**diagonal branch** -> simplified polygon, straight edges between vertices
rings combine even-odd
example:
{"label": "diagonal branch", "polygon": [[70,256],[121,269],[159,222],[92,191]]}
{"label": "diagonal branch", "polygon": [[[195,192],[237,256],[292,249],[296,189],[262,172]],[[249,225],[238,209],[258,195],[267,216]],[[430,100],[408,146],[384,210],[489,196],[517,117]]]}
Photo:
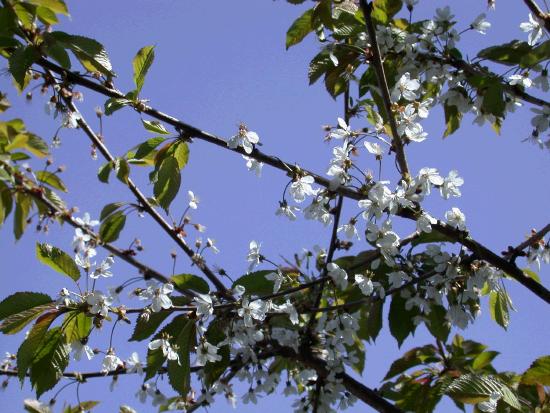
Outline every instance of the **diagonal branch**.
{"label": "diagonal branch", "polygon": [[[456,230],[440,221],[433,229],[447,236],[453,241],[462,244],[477,254],[479,258],[485,260],[518,281],[541,299],[550,304],[550,291],[540,284],[524,275],[522,271],[514,264],[509,262],[466,235],[463,231]],[[232,149],[227,147],[226,141],[214,135],[187,124],[173,117],[145,105],[142,112],[147,114],[158,120],[168,123],[177,129],[186,133],[191,137],[197,138],[234,152],[245,154],[242,148]],[[123,94],[116,90],[105,87],[74,72],[70,72],[55,64],[41,57],[39,64],[45,68],[63,76],[70,82],[80,85],[109,97],[124,98]],[[292,166],[276,157],[265,154],[255,148],[252,153],[246,155],[282,171],[294,173],[298,170],[297,166]],[[348,198],[357,200],[366,199],[367,193],[350,188],[341,186],[334,191]],[[327,179],[309,171],[301,169],[301,172],[312,176],[318,184],[326,188],[330,188],[330,183]],[[422,211],[414,211],[409,209],[399,211],[396,215],[415,221]]]}
{"label": "diagonal branch", "polygon": [[[226,288],[220,280],[206,264],[203,260],[196,260],[194,251],[186,244],[184,240],[179,237],[177,232],[172,227],[158,212],[151,204],[146,197],[132,180],[128,177],[127,182],[127,186],[136,197],[142,207],[176,243],[197,266],[210,281],[216,286],[217,290],[227,298],[233,298],[227,292]],[[107,161],[114,163],[115,159],[101,140],[90,127],[82,116],[76,121],[80,127],[98,149]],[[64,98],[65,102],[72,112],[80,113],[70,98]]]}
{"label": "diagonal branch", "polygon": [[522,253],[525,248],[532,246],[541,240],[542,240],[545,235],[550,232],[550,224],[547,224],[545,227],[538,231],[533,230],[533,232],[529,238],[517,246],[508,248],[510,249],[503,254],[509,261],[514,262],[517,257]]}
{"label": "diagonal branch", "polygon": [[365,0],[361,0],[360,3],[366,22],[366,26],[370,42],[373,55],[372,62],[377,78],[378,83],[382,96],[384,107],[393,137],[392,141],[396,154],[396,159],[402,176],[405,181],[410,181],[410,175],[403,143],[398,132],[396,122],[391,107],[391,100],[387,80],[377,39],[376,32],[372,18],[373,4],[369,3]]}

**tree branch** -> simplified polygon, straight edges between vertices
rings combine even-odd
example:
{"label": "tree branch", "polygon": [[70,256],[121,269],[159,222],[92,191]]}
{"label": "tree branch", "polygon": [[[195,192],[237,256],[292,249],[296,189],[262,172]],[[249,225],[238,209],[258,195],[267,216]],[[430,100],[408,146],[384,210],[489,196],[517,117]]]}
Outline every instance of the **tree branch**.
{"label": "tree branch", "polygon": [[[518,267],[497,255],[469,237],[466,241],[465,233],[440,222],[434,228],[439,232],[447,236],[452,240],[470,248],[474,252],[479,252],[479,256],[517,280],[535,294],[548,303],[550,303],[550,291],[540,284],[524,275]],[[242,148],[232,149],[227,147],[226,141],[209,133],[202,131],[179,120],[147,106],[142,111],[158,120],[163,121],[186,133],[190,136],[209,142],[230,151],[245,154]],[[83,86],[109,97],[125,98],[121,92],[109,88],[83,77],[76,73],[67,71],[41,57],[39,64],[45,68],[62,75],[69,81]],[[255,148],[249,156],[285,172],[295,173],[298,168],[292,166],[276,157],[269,156]],[[334,191],[350,199],[360,200],[366,198],[368,194],[349,188],[341,186]],[[319,185],[329,188],[331,183],[325,178],[301,168],[301,171],[311,175]],[[401,210],[396,215],[405,218],[415,220],[421,211]],[[543,101],[542,105],[550,105]]]}
{"label": "tree branch", "polygon": [[534,0],[523,0],[524,2],[531,11],[533,15],[535,15],[538,19],[542,21],[546,30],[550,33],[550,13],[546,13],[542,11],[538,5]]}
{"label": "tree branch", "polygon": [[370,42],[372,43],[371,48],[373,55],[372,62],[383,99],[385,112],[393,135],[392,143],[396,153],[396,159],[399,166],[399,171],[406,182],[410,182],[410,174],[403,144],[397,129],[397,125],[391,107],[392,104],[386,76],[376,35],[376,30],[372,18],[373,5],[365,0],[360,0],[360,5],[366,21],[366,26]]}
{"label": "tree branch", "polygon": [[532,246],[542,239],[550,230],[550,224],[547,224],[546,226],[537,232],[535,232],[526,240],[517,246],[515,247],[509,247],[508,251],[503,254],[505,258],[507,258],[510,262],[514,262],[517,257],[522,253],[525,248]]}
{"label": "tree branch", "polygon": [[[191,260],[215,286],[220,293],[226,298],[233,300],[233,298],[227,291],[227,289],[221,281],[207,265],[203,260],[197,262],[194,251],[186,244],[184,240],[180,238],[174,229],[157,211],[150,203],[147,198],[129,177],[127,180],[127,186],[136,197],[138,201],[143,208],[176,243],[185,253]],[[98,149],[107,161],[114,163],[115,159],[104,144],[102,140],[98,137],[81,115],[77,122],[79,126]],[[77,113],[80,113],[70,98],[62,97],[70,110]]]}

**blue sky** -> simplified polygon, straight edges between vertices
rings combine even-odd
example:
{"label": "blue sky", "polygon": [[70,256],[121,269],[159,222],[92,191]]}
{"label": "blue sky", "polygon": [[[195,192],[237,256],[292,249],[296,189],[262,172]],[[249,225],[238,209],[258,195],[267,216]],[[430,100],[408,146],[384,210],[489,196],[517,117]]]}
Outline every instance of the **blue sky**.
{"label": "blue sky", "polygon": [[[308,87],[307,64],[319,48],[313,37],[285,52],[285,31],[304,8],[281,1],[237,0],[229,2],[121,1],[69,2],[72,19],[62,23],[60,30],[95,38],[105,45],[118,76],[115,86],[124,91],[132,90],[131,61],[139,47],[155,44],[156,59],[143,88],[143,96],[151,100],[152,105],[193,125],[223,137],[234,135],[241,120],[260,135],[263,151],[322,174],[331,156],[331,146],[323,143],[322,124],[334,124],[342,112],[342,100],[333,101],[320,84]],[[456,168],[465,179],[462,199],[429,204],[431,212],[440,217],[453,205],[465,212],[472,236],[498,252],[522,241],[531,228],[540,228],[548,223],[550,198],[547,181],[550,175],[549,154],[520,141],[530,133],[528,110],[523,109],[504,123],[502,135],[497,137],[489,127],[470,126],[472,118],[467,116],[460,131],[445,140],[441,139],[444,127],[442,114],[435,109],[424,126],[430,136],[426,142],[411,147],[408,154],[412,172],[425,166],[436,167],[444,174]],[[265,168],[261,180],[246,170],[242,157],[198,141],[191,145],[190,163],[183,172],[181,194],[176,203],[186,206],[186,190],[193,190],[202,200],[195,217],[208,228],[206,235],[217,240],[221,254],[207,257],[209,263],[224,267],[234,278],[245,273],[248,244],[252,239],[262,242],[262,253],[277,262],[280,256],[291,257],[303,247],[329,244],[330,233],[318,224],[301,220],[294,224],[273,215],[288,179],[280,172]],[[523,370],[538,356],[546,353],[550,327],[546,305],[522,287],[506,282],[518,312],[513,313],[508,333],[491,321],[486,303],[482,307],[482,317],[462,336],[483,342],[502,353],[495,361],[497,368]],[[72,235],[70,228],[52,227],[49,235],[35,235],[31,230],[16,244],[10,233],[12,225],[6,224],[0,233],[1,274],[0,297],[24,290],[57,293],[67,281],[34,260],[34,243],[40,238],[69,251]],[[102,207],[109,202],[132,199],[122,185],[114,181],[108,187],[97,180],[96,173],[102,162],[90,159],[88,141],[80,131],[62,130],[62,148],[53,154],[56,162],[67,166],[64,178],[71,191],[67,196],[68,203],[98,217]],[[473,54],[480,48],[525,36],[517,26],[527,19],[527,9],[519,2],[497,2],[497,10],[487,14],[493,26],[486,36],[467,32],[461,45]],[[146,249],[140,258],[166,274],[171,272],[170,252],[174,247],[149,219],[140,219],[133,215],[118,245],[126,247],[135,236],[141,238]],[[385,333],[367,351],[365,382],[376,388],[393,360],[406,349],[431,341],[423,328],[399,350],[394,339]],[[14,107],[0,118],[22,117],[30,130],[50,139],[59,123],[43,113],[44,99],[37,91],[31,104],[16,96],[7,77],[0,77],[0,90],[7,91]],[[126,108],[103,122],[106,144],[118,155],[147,138],[136,112]],[[154,411],[150,405],[141,405],[133,396],[138,382],[122,378],[115,393],[108,393],[109,380],[96,380],[81,387],[81,400],[103,399],[97,412],[113,412],[120,403],[127,403],[141,412]],[[6,411],[20,411],[22,398],[32,396],[29,387],[12,382],[0,397]],[[484,0],[466,0],[454,12],[464,28],[480,13],[486,11]],[[240,406],[239,411],[287,411],[290,401],[278,395],[260,401],[260,406]],[[104,99],[85,90],[82,112],[94,124],[93,107],[103,104]],[[132,329],[125,327],[118,330],[117,352],[123,357],[140,348],[123,342]],[[15,352],[23,336],[1,336],[0,351]],[[131,269],[118,262],[113,270],[120,281],[135,274]],[[180,253],[176,273],[196,272]],[[439,2],[424,1],[420,13],[430,16]],[[131,174],[150,193],[143,171]],[[223,399],[208,411],[221,412],[229,410]],[[75,400],[74,388],[63,392],[59,399]],[[100,369],[99,357],[81,369]],[[539,274],[544,281],[550,274],[546,267]],[[383,170],[390,171],[394,162],[386,160]],[[103,342],[98,336],[91,345],[101,346]],[[349,202],[344,211],[353,211],[354,205]],[[443,403],[438,411],[452,411]],[[365,411],[360,403],[352,411]],[[141,346],[140,356],[144,358],[146,346]],[[351,126],[363,126],[358,119]]]}

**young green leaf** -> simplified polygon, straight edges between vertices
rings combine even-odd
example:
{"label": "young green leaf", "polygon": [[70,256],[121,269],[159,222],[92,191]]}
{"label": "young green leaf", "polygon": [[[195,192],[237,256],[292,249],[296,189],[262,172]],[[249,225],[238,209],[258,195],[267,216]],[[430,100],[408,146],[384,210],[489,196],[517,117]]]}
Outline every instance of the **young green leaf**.
{"label": "young green leaf", "polygon": [[179,190],[181,182],[181,177],[178,162],[175,157],[168,157],[163,160],[158,172],[158,176],[154,186],[154,194],[160,206],[166,210],[168,210],[171,203],[176,196]]}
{"label": "young green leaf", "polygon": [[157,134],[165,135],[169,135],[170,133],[160,122],[156,121],[151,121],[143,120],[142,118],[142,123],[145,129],[150,132]]}
{"label": "young green leaf", "polygon": [[27,0],[28,3],[41,7],[47,8],[48,9],[55,13],[63,14],[64,15],[68,15],[68,10],[66,5],[63,0]]}
{"label": "young green leaf", "polygon": [[78,267],[71,256],[58,248],[46,243],[36,243],[36,255],[40,262],[49,266],[56,271],[69,277],[75,281],[79,279],[81,275]]}
{"label": "young green leaf", "polygon": [[33,358],[30,370],[30,379],[32,384],[36,391],[38,397],[48,390],[54,387],[62,377],[64,371],[68,364],[70,348],[66,345],[61,327],[55,327],[47,332],[42,341]]}
{"label": "young green leaf", "polygon": [[168,375],[169,381],[174,390],[181,394],[182,396],[186,396],[190,389],[190,353],[194,348],[196,340],[196,327],[194,321],[188,320],[176,338],[174,342],[178,347],[177,353],[179,357],[179,361],[171,360],[168,361]]}
{"label": "young green leaf", "polygon": [[409,310],[406,309],[406,299],[402,298],[400,294],[393,295],[388,318],[389,318],[389,325],[392,336],[397,340],[399,347],[403,344],[404,340],[412,333],[414,333],[416,326],[413,320],[414,317],[419,314],[416,306]]}
{"label": "young green leaf", "polygon": [[509,324],[510,319],[509,310],[513,308],[511,300],[507,293],[503,290],[496,291],[492,291],[490,295],[489,304],[491,317],[502,327],[506,330]]}
{"label": "young green leaf", "polygon": [[8,61],[8,68],[15,81],[19,91],[24,90],[30,81],[30,77],[27,72],[34,62],[35,62],[41,57],[34,47],[35,46],[29,46],[25,47],[19,47],[13,52]]}
{"label": "young green leaf", "polygon": [[111,162],[107,162],[99,168],[98,172],[98,176],[97,174],[99,180],[104,183],[108,183],[110,174],[112,169],[113,169],[113,166]]}
{"label": "young green leaf", "polygon": [[99,236],[103,242],[112,242],[118,239],[121,232],[125,225],[126,220],[126,216],[123,211],[119,211],[108,216],[101,224],[99,232]]}
{"label": "young green leaf", "polygon": [[130,168],[128,163],[126,159],[121,158],[117,158],[115,162],[115,169],[117,174],[117,178],[122,182],[126,184],[128,183],[128,179],[130,174]]}
{"label": "young green leaf", "polygon": [[159,312],[150,314],[148,320],[142,317],[138,317],[133,333],[129,341],[141,341],[146,339],[155,333],[155,332],[162,323],[170,314],[169,312]]}
{"label": "young green leaf", "polygon": [[146,46],[141,49],[137,53],[133,60],[133,69],[134,73],[133,77],[138,93],[140,92],[142,88],[148,71],[154,60],[154,46]]}
{"label": "young green leaf", "polygon": [[15,209],[14,218],[13,230],[16,240],[19,240],[23,234],[28,224],[27,219],[31,209],[32,205],[32,201],[31,197],[23,193],[19,192],[16,195],[16,205]]}
{"label": "young green leaf", "polygon": [[200,277],[192,274],[179,274],[171,277],[170,279],[173,284],[181,290],[193,290],[202,294],[206,294],[210,291],[208,283]]}
{"label": "young green leaf", "polygon": [[303,14],[298,18],[296,19],[288,30],[286,34],[286,49],[301,42],[307,35],[313,31],[313,9],[309,9]]}
{"label": "young green leaf", "polygon": [[266,276],[274,271],[268,270],[262,270],[260,271],[252,272],[244,275],[236,280],[233,284],[232,288],[235,288],[235,286],[240,285],[244,287],[247,295],[257,295],[259,296],[271,294],[273,293],[274,281],[266,279],[265,275]]}
{"label": "young green leaf", "polygon": [[66,186],[58,175],[48,171],[36,171],[35,174],[37,180],[50,186],[53,188],[66,192],[68,191]]}
{"label": "young green leaf", "polygon": [[528,370],[524,372],[521,378],[521,383],[529,385],[534,385],[536,384],[544,386],[550,386],[550,356],[544,356],[535,360],[531,365]]}
{"label": "young green leaf", "polygon": [[103,221],[109,216],[123,206],[126,205],[126,202],[113,202],[115,203],[111,203],[104,206],[100,214],[100,221]]}

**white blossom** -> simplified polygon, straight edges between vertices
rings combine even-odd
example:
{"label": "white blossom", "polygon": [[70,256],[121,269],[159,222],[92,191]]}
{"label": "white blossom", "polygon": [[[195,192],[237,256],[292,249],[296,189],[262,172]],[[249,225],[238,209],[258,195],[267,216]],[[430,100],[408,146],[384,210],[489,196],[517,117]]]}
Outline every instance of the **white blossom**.
{"label": "white blossom", "polygon": [[248,271],[250,272],[254,268],[261,262],[261,257],[260,250],[261,244],[259,244],[255,241],[254,240],[250,242],[249,247],[249,252],[247,256],[247,260],[250,264],[249,265]]}
{"label": "white blossom", "polygon": [[93,272],[90,273],[90,277],[93,279],[98,279],[99,277],[103,277],[108,278],[113,276],[112,272],[110,270],[114,262],[114,260],[113,256],[109,256],[104,260],[97,266],[96,267]]}
{"label": "white blossom", "polygon": [[109,307],[113,302],[112,297],[105,296],[101,291],[97,290],[93,292],[86,297],[86,302],[91,306],[90,310],[89,310],[91,314],[97,314],[103,317],[107,316],[109,311]]}
{"label": "white blossom", "polygon": [[528,44],[531,46],[535,45],[540,38],[542,37],[543,33],[543,28],[539,20],[530,13],[529,14],[529,21],[521,23],[519,27],[524,32],[528,33]]}
{"label": "white blossom", "polygon": [[261,177],[262,169],[264,164],[262,162],[258,161],[254,158],[243,155],[243,160],[244,158],[246,162],[246,166],[248,170],[255,173],[257,177]]}
{"label": "white blossom", "polygon": [[131,356],[127,359],[125,360],[125,364],[127,373],[137,373],[142,376],[143,372],[143,367],[138,354],[137,352],[132,352]]}
{"label": "white blossom", "polygon": [[354,278],[356,283],[359,287],[361,291],[365,296],[369,296],[373,293],[374,289],[373,283],[372,283],[371,279],[360,274],[355,274]]}
{"label": "white blossom", "polygon": [[198,207],[199,202],[199,198],[193,192],[189,190],[188,193],[189,201],[188,205],[191,209],[195,209],[195,211]]}
{"label": "white blossom", "polygon": [[156,350],[160,348],[162,350],[163,354],[167,359],[173,361],[177,361],[180,365],[179,356],[170,344],[167,339],[161,338],[163,339],[157,339],[152,341],[148,344],[148,348],[152,351]]}
{"label": "white blossom", "polygon": [[297,217],[296,214],[300,209],[299,207],[293,206],[287,204],[286,201],[282,201],[284,202],[280,202],[279,208],[275,211],[276,216],[283,216],[287,217],[290,221],[295,221]]}
{"label": "white blossom", "polygon": [[400,101],[401,97],[409,101],[413,101],[417,99],[417,94],[415,93],[420,87],[420,82],[416,79],[410,79],[410,73],[406,72],[401,77],[394,87],[391,97],[394,102]]}
{"label": "white blossom", "polygon": [[207,294],[203,294],[197,293],[194,299],[193,299],[192,303],[196,308],[196,313],[198,318],[208,317],[213,314],[213,305],[212,298]]}
{"label": "white blossom", "polygon": [[346,289],[348,284],[346,271],[338,266],[338,265],[332,262],[327,264],[327,268],[328,274],[332,279],[335,285],[342,290]]}
{"label": "white blossom", "polygon": [[522,74],[516,74],[509,76],[509,84],[512,85],[519,85],[528,88],[532,86],[533,82],[529,77]]}
{"label": "white blossom", "polygon": [[479,403],[478,404],[477,406],[479,410],[483,412],[492,413],[496,411],[498,400],[502,399],[502,395],[498,392],[494,392],[489,396],[489,400],[484,401]]}
{"label": "white blossom", "polygon": [[80,361],[83,355],[86,355],[87,359],[90,360],[95,356],[93,349],[87,345],[87,340],[76,340],[71,343],[71,349],[74,353],[73,357],[75,361]]}
{"label": "white blossom", "polygon": [[108,372],[117,370],[119,367],[123,365],[123,363],[121,359],[115,355],[113,351],[111,349],[105,356],[103,360],[102,365],[101,372],[105,374],[109,373]]}
{"label": "white blossom", "polygon": [[483,13],[482,13],[472,22],[471,27],[474,30],[480,33],[481,34],[485,35],[487,30],[491,27],[491,23],[485,20],[487,14]]}
{"label": "white blossom", "polygon": [[466,230],[465,219],[466,219],[464,214],[458,208],[454,207],[451,210],[446,212],[445,215],[448,224],[460,230]]}
{"label": "white blossom", "polygon": [[312,196],[317,194],[318,190],[314,190],[311,186],[314,182],[314,178],[308,175],[300,178],[293,182],[290,186],[289,191],[294,200],[299,203],[303,202],[307,196]]}
{"label": "white blossom", "polygon": [[196,366],[205,366],[209,362],[214,362],[219,361],[223,358],[217,354],[219,348],[216,346],[211,344],[205,341],[198,345],[196,351],[197,355]]}
{"label": "white blossom", "polygon": [[228,147],[234,149],[240,146],[242,146],[246,154],[251,154],[253,150],[253,145],[259,143],[259,137],[256,132],[249,131],[244,124],[240,124],[238,133],[230,138],[227,143]]}
{"label": "white blossom", "polygon": [[277,271],[272,272],[266,275],[265,277],[266,279],[274,282],[273,293],[277,293],[281,287],[282,283],[284,280],[284,274],[278,268]]}
{"label": "white blossom", "polygon": [[98,225],[100,221],[96,220],[91,220],[90,214],[88,212],[84,213],[84,214],[82,218],[78,217],[74,219],[79,225],[83,226],[90,227],[90,228]]}

